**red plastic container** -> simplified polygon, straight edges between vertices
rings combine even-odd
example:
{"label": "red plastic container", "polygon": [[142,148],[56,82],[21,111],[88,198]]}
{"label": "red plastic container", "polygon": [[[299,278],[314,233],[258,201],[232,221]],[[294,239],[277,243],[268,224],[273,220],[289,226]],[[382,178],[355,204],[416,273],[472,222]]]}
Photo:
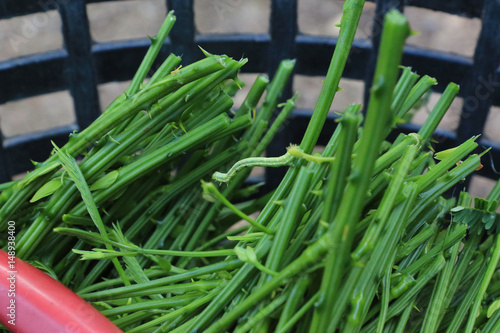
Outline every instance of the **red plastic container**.
{"label": "red plastic container", "polygon": [[29,264],[17,258],[12,262],[5,251],[0,250],[0,322],[11,331],[17,333],[60,333],[117,333],[123,332],[92,306],[58,281]]}

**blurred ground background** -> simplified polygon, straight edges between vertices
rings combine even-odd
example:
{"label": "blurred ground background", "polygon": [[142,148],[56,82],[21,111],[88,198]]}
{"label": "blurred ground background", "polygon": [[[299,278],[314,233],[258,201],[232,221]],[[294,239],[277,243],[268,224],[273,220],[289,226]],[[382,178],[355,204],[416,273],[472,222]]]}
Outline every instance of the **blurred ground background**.
{"label": "blurred ground background", "polygon": [[[142,38],[155,35],[167,12],[164,0],[143,0],[139,1],[118,1],[88,4],[87,8],[92,36],[96,42]],[[472,57],[482,21],[407,6],[405,12],[412,26],[419,34],[408,39],[407,44]],[[270,0],[195,0],[195,20],[198,33],[267,33],[269,26]],[[0,128],[5,138],[69,124],[75,121],[71,98],[68,92],[64,91],[0,105]],[[4,20],[0,20],[0,61],[63,48],[60,19],[55,11]],[[341,19],[343,0],[298,0],[298,21],[300,32],[306,34],[335,36],[339,33],[336,25]],[[297,107],[304,108],[313,108],[321,87],[323,77],[310,77],[295,75],[294,88],[302,94]],[[351,103],[362,103],[364,84],[360,81],[343,79],[340,86],[345,89],[337,94],[332,110],[341,110]],[[99,86],[100,101],[103,109],[126,88],[128,82],[113,82]],[[366,3],[356,38],[370,38],[375,4]],[[456,130],[463,101],[458,98],[440,125],[443,129]],[[500,121],[498,107],[490,112],[485,135],[489,140],[500,141],[500,132],[495,130]],[[476,175],[471,189],[477,196],[486,196],[493,183]],[[433,93],[430,97],[428,104],[419,110],[413,119],[414,123],[422,123],[441,94]],[[246,73],[241,78],[250,85],[255,75]],[[21,42],[15,36],[29,36]]]}

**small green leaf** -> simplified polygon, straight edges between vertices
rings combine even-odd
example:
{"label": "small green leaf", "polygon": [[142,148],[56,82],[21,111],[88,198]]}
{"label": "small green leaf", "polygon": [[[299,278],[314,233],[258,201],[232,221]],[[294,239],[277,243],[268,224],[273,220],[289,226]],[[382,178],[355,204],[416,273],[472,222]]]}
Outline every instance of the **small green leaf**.
{"label": "small green leaf", "polygon": [[318,197],[321,197],[323,193],[323,191],[319,190],[311,190],[310,193]]}
{"label": "small green leaf", "polygon": [[247,247],[246,249],[246,253],[247,257],[250,262],[258,262],[257,256],[252,247]]}
{"label": "small green leaf", "polygon": [[29,184],[40,177],[48,173],[49,173],[59,167],[60,167],[60,163],[58,162],[53,162],[49,164],[43,163],[37,163],[35,170],[27,174],[27,176],[18,183],[21,188]]}
{"label": "small green leaf", "polygon": [[156,256],[157,262],[160,268],[166,272],[168,272],[170,271],[172,267],[171,262],[163,258],[164,257]]}
{"label": "small green leaf", "polygon": [[487,317],[490,318],[499,308],[500,310],[500,298],[496,300],[488,307],[487,313]]}
{"label": "small green leaf", "polygon": [[218,271],[217,273],[218,277],[219,277],[226,280],[230,280],[232,277],[232,275],[228,272],[224,270],[222,271]]}
{"label": "small green leaf", "polygon": [[482,198],[476,197],[473,198],[474,204],[474,208],[477,210],[482,210],[483,208],[484,203]]}
{"label": "small green leaf", "polygon": [[487,231],[488,230],[493,226],[496,217],[494,213],[489,213],[491,214],[484,214],[482,218],[482,223],[483,221],[484,227]]}
{"label": "small green leaf", "polygon": [[215,198],[211,195],[204,192],[202,195],[202,198],[207,201],[210,202],[216,202],[216,198]]}
{"label": "small green leaf", "polygon": [[112,250],[103,249],[95,248],[94,251],[87,251],[75,249],[72,249],[72,251],[78,254],[82,255],[81,260],[105,260],[112,259],[123,256],[131,256],[133,257],[137,255],[137,252],[120,252]]}
{"label": "small green leaf", "polygon": [[116,180],[119,174],[118,170],[114,170],[105,175],[97,180],[91,187],[90,185],[90,190],[93,191],[103,189],[105,189],[111,186]]}
{"label": "small green leaf", "polygon": [[108,309],[112,309],[113,307],[107,303],[103,301],[97,301],[99,302],[94,302],[91,304],[97,308],[97,309],[101,310]]}
{"label": "small green leaf", "polygon": [[490,212],[495,212],[498,207],[498,203],[497,200],[491,200],[490,202],[489,200],[489,205],[487,210]]}
{"label": "small green leaf", "polygon": [[54,279],[58,281],[60,281],[59,280],[56,274],[50,267],[43,263],[39,261],[35,260],[36,261],[28,261],[28,263],[44,272],[50,276]]}
{"label": "small green leaf", "polygon": [[201,179],[201,183],[203,191],[202,196],[204,200],[211,202],[216,202],[217,200],[215,196],[214,195],[217,191],[214,184],[211,182],[206,182],[202,180]]}
{"label": "small green leaf", "polygon": [[79,225],[94,226],[94,224],[90,217],[86,216],[82,216],[71,214],[64,214],[62,218],[63,222],[67,224],[74,225]]}
{"label": "small green leaf", "polygon": [[98,260],[107,259],[106,256],[106,254],[101,252],[87,251],[80,250],[76,249],[72,249],[73,252],[82,256],[81,259],[82,260]]}
{"label": "small green leaf", "polygon": [[62,186],[63,183],[62,183],[60,178],[56,178],[49,181],[40,188],[34,195],[30,201],[32,203],[37,201],[52,194],[58,189]]}
{"label": "small green leaf", "polygon": [[438,152],[434,155],[434,158],[438,160],[442,160],[444,159],[454,152],[458,147],[454,147],[456,148],[453,148],[445,150]]}
{"label": "small green leaf", "polygon": [[233,241],[239,241],[250,242],[260,240],[265,234],[262,232],[257,232],[253,233],[250,233],[245,235],[239,236],[227,236],[227,239]]}
{"label": "small green leaf", "polygon": [[235,247],[234,250],[239,259],[244,262],[248,262],[249,260],[248,256],[247,255],[247,251],[240,247]]}

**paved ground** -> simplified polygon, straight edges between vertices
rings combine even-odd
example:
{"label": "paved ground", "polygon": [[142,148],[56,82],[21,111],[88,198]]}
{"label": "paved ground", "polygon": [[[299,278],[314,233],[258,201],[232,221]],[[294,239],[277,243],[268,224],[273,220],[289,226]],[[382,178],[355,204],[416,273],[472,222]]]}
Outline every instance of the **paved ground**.
{"label": "paved ground", "polygon": [[[162,0],[144,0],[140,1],[121,1],[89,4],[87,8],[93,37],[97,42],[138,38],[155,34],[167,11]],[[421,34],[409,38],[408,44],[438,50],[457,53],[469,57],[473,55],[476,40],[481,27],[480,19],[471,19],[410,7],[405,10],[413,29]],[[71,99],[67,91],[0,105],[0,127],[5,137],[42,130],[72,123],[75,117],[72,110]],[[219,0],[211,1],[195,0],[196,26],[201,33],[261,32],[265,33],[268,29],[269,6],[270,0]],[[20,56],[62,48],[59,16],[53,11],[0,21],[0,61]],[[343,2],[338,0],[299,0],[299,28],[302,33],[334,36],[338,34],[337,24],[341,16]],[[312,77],[296,76],[293,87],[301,93],[299,107],[309,108],[313,107],[320,89],[322,77]],[[350,103],[362,101],[363,82],[351,80],[342,80],[341,85],[345,90],[338,94],[333,106],[333,110],[341,110]],[[125,89],[126,83],[109,83],[98,87],[103,108]],[[367,3],[358,29],[357,38],[369,38],[372,29],[373,3]],[[439,127],[454,130],[458,122],[462,101],[458,98]],[[497,107],[492,112],[487,125],[486,136],[493,140],[500,141],[500,134],[495,129],[500,113]],[[418,111],[413,120],[417,123],[423,123],[429,111],[439,98],[439,94],[433,94],[427,106]],[[491,185],[475,180],[473,188],[478,194],[485,193]],[[244,75],[249,84],[256,75]]]}

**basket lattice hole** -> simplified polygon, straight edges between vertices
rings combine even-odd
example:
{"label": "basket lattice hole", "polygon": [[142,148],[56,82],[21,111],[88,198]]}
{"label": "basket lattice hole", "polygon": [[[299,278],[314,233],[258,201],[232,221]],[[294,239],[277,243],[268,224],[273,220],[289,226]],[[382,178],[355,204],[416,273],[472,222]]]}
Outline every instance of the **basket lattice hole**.
{"label": "basket lattice hole", "polygon": [[[500,134],[498,129],[500,122],[500,107],[492,106],[489,111],[484,130],[484,137],[483,139],[497,143],[500,143]],[[500,166],[497,167],[500,169]]]}
{"label": "basket lattice hole", "polygon": [[261,179],[264,179],[265,177],[265,167],[261,167],[257,166],[258,167],[253,167],[249,177]]}
{"label": "basket lattice hole", "polygon": [[[422,125],[428,117],[429,114],[432,110],[442,95],[438,93],[432,92],[422,98],[415,108],[409,111],[407,120],[413,124]],[[463,99],[457,96],[455,99],[441,121],[438,127],[440,129],[455,132],[458,126],[463,105]]]}
{"label": "basket lattice hole", "polygon": [[219,0],[215,1],[195,0],[194,5],[195,20],[197,29],[201,34],[210,33],[267,33],[269,30],[270,4],[270,0],[256,0],[252,1],[238,0]]}
{"label": "basket lattice hole", "polygon": [[6,138],[33,133],[73,125],[76,120],[72,99],[68,91],[62,91],[16,101],[0,105],[0,125],[2,133]]}
{"label": "basket lattice hole", "polygon": [[119,96],[127,89],[131,81],[126,81],[122,82],[111,82],[104,84],[98,85],[99,99],[102,112]]}
{"label": "basket lattice hole", "polygon": [[410,22],[412,29],[420,33],[418,35],[410,36],[407,43],[409,45],[421,47],[435,50],[460,54],[469,57],[473,56],[479,34],[481,27],[481,20],[478,18],[467,18],[441,12],[425,9],[413,7],[406,7],[405,12]]}
{"label": "basket lattice hole", "polygon": [[26,55],[34,54],[61,49],[63,48],[63,40],[61,30],[61,20],[57,10],[49,10],[49,11],[2,20],[0,20],[0,44],[2,47],[0,54],[0,61]]}
{"label": "basket lattice hole", "polygon": [[327,146],[321,145],[316,145],[313,150],[312,154],[322,154],[326,147]]}
{"label": "basket lattice hole", "polygon": [[165,17],[167,12],[165,1],[157,0],[144,0],[140,1],[118,1],[99,3],[95,3],[87,5],[87,13],[92,37],[99,42],[134,39],[143,39],[147,36],[155,36]]}
{"label": "basket lattice hole", "polygon": [[[300,32],[306,34],[324,36],[338,36],[340,28],[337,26],[340,22],[343,10],[343,1],[306,0],[298,0],[298,23]],[[355,38],[369,38],[372,33],[373,22],[375,7],[375,3],[366,2],[364,6],[363,11]]]}
{"label": "basket lattice hole", "polygon": [[[324,76],[312,76],[294,75],[294,91],[298,91],[300,95],[297,104],[297,108],[313,110],[316,104],[321,88],[323,84]],[[344,111],[347,106],[351,104],[363,104],[364,81],[342,78],[339,85],[343,90],[337,92],[330,111],[335,112]]]}
{"label": "basket lattice hole", "polygon": [[[470,187],[469,188],[469,192],[471,196],[476,197],[486,198],[494,186],[496,182],[495,180],[491,179],[478,175],[473,175],[471,179]],[[500,213],[500,208],[496,211]],[[488,161],[489,163],[489,158],[486,158]],[[478,171],[479,174],[482,171]]]}

